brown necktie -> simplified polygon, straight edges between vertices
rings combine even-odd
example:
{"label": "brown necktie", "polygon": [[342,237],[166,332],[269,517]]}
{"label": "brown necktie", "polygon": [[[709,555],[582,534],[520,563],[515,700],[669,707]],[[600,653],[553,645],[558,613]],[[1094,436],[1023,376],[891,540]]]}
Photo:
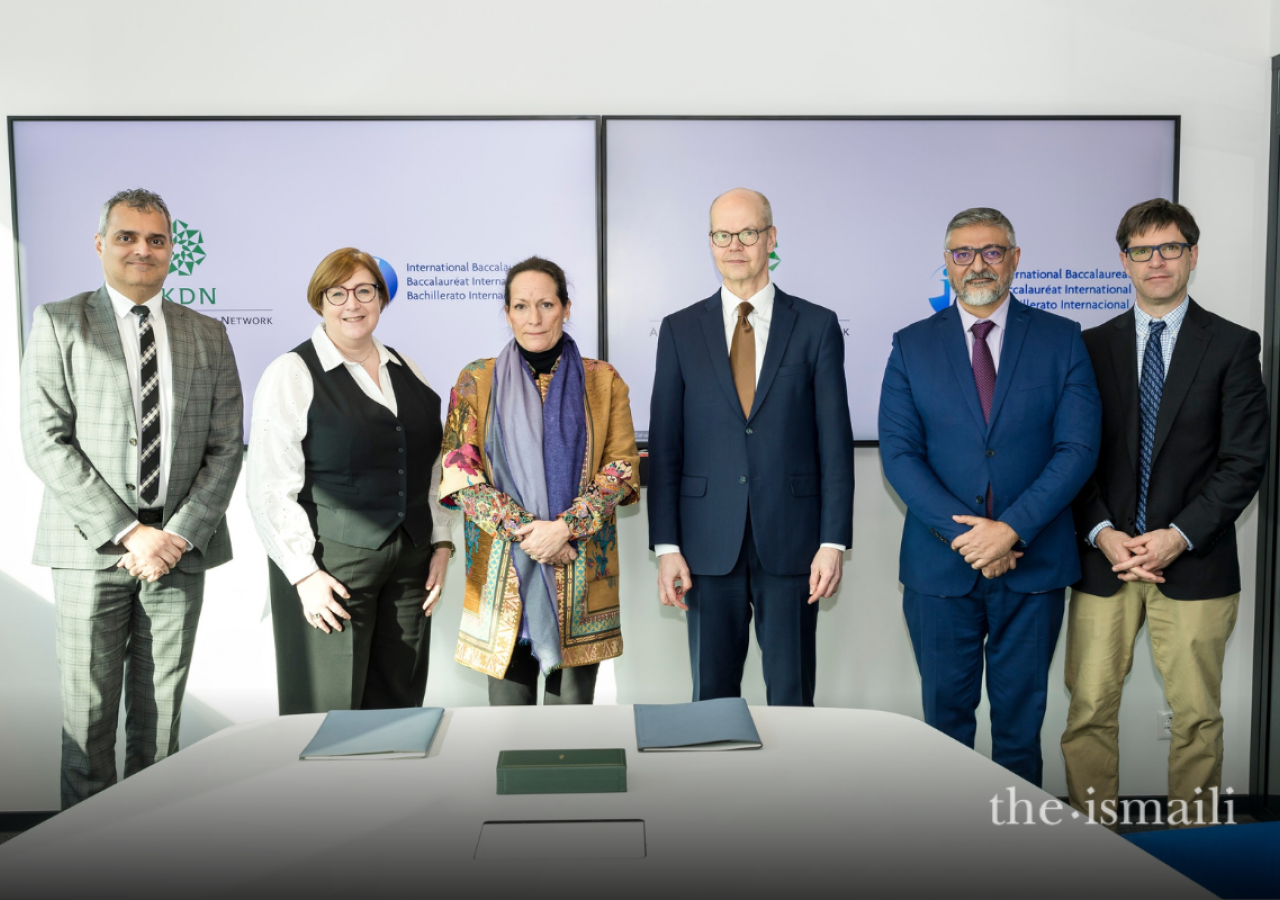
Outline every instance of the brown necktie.
{"label": "brown necktie", "polygon": [[755,388],[755,347],[754,330],[747,317],[753,310],[751,303],[743,302],[738,305],[738,319],[731,343],[729,357],[735,385],[745,415],[749,415],[754,400]]}

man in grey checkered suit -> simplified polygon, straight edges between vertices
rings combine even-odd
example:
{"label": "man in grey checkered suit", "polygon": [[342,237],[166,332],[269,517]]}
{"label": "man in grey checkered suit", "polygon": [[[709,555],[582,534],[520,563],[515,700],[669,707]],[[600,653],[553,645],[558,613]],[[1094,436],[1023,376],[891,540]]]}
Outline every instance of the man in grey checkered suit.
{"label": "man in grey checkered suit", "polygon": [[243,459],[243,405],[237,367],[224,325],[161,298],[173,251],[171,217],[161,197],[148,191],[130,189],[104,204],[94,245],[103,263],[105,287],[36,308],[22,364],[22,437],[26,461],[45,484],[33,562],[53,568],[63,719],[61,794],[65,809],[116,782],[115,741],[122,688],[126,711],[126,777],[177,751],[181,708],[202,601],[205,570],[232,558],[224,515]]}

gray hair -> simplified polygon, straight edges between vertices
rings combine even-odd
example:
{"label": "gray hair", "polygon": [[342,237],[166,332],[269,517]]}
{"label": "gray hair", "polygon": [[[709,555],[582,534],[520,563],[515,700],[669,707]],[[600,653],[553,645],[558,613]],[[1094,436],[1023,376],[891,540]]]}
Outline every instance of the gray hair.
{"label": "gray hair", "polygon": [[105,237],[110,213],[115,206],[122,203],[131,208],[145,212],[160,211],[164,215],[171,231],[172,219],[166,204],[158,194],[141,188],[122,190],[104,203],[101,209],[97,234]]}
{"label": "gray hair", "polygon": [[761,203],[764,221],[762,227],[767,229],[773,225],[773,220],[771,203],[763,193],[752,189],[742,188],[733,188],[716,197],[713,201],[709,210],[709,219],[710,217],[710,210],[714,208],[715,203],[728,194],[737,191],[746,191],[756,196]]}
{"label": "gray hair", "polygon": [[968,209],[956,214],[949,222],[944,239],[944,250],[949,242],[950,234],[957,229],[974,225],[994,225],[1004,230],[1010,247],[1017,247],[1014,227],[1008,218],[998,210],[992,208],[976,207]]}

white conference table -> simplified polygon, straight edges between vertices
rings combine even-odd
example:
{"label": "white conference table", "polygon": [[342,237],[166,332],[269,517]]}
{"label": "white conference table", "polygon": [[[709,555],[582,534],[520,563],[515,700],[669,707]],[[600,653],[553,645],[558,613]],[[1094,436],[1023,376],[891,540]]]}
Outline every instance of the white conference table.
{"label": "white conference table", "polygon": [[[764,749],[717,752],[638,753],[631,706],[464,708],[447,711],[427,759],[299,762],[298,757],[324,718],[318,715],[261,720],[228,728],[0,846],[0,896],[19,897],[450,897],[699,897],[1211,897],[1208,892],[1123,839],[1059,811],[1060,824],[994,825],[991,798],[1012,788],[1038,809],[1050,796],[911,717],[867,710],[752,708]],[[628,757],[628,793],[497,796],[495,768],[498,750],[623,747]],[[520,826],[476,856],[485,822],[617,822],[625,825]],[[618,844],[607,840],[540,840],[565,828],[584,836],[617,834],[631,858],[578,858]],[[501,858],[522,845],[536,858]]]}

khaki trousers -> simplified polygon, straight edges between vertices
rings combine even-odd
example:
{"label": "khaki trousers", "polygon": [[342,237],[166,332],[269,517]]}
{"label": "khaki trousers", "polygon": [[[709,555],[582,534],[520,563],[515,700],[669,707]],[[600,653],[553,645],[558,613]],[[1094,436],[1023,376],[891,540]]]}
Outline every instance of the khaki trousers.
{"label": "khaki trousers", "polygon": [[[1226,643],[1236,622],[1239,595],[1195,601],[1172,600],[1161,593],[1158,585],[1130,581],[1112,598],[1073,591],[1068,612],[1065,682],[1071,696],[1067,725],[1061,740],[1071,806],[1082,812],[1101,810],[1103,801],[1115,801],[1118,795],[1119,743],[1118,717],[1124,680],[1132,667],[1134,642],[1145,618],[1149,631],[1154,661],[1164,681],[1166,699],[1173,714],[1169,757],[1168,800],[1184,800],[1194,820],[1197,798],[1208,798],[1210,788],[1220,787],[1223,752],[1223,721],[1220,709],[1221,685]],[[1202,821],[1209,821],[1214,811],[1205,804]]]}

